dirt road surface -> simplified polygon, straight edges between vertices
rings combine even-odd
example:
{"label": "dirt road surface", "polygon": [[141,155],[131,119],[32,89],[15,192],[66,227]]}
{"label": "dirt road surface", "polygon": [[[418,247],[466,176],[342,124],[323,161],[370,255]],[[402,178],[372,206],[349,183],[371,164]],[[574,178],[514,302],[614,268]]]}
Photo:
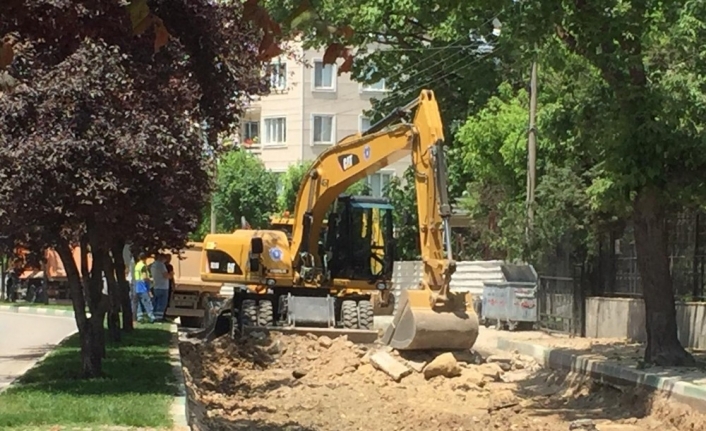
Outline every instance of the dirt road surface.
{"label": "dirt road surface", "polygon": [[[524,430],[531,431],[580,430],[617,431],[706,429],[706,417],[683,406],[667,402],[659,396],[652,396],[638,389],[604,385],[574,375],[543,370],[531,359],[517,355],[497,354],[485,357],[475,352],[405,356],[380,346],[357,346],[343,338],[332,339],[326,337],[274,335],[270,338],[263,335],[235,342],[226,336],[206,344],[183,340],[180,345],[191,406],[201,430],[342,431],[367,430],[391,431],[466,430]],[[381,357],[392,358],[404,371],[399,383],[375,366]]]}
{"label": "dirt road surface", "polygon": [[66,337],[76,331],[76,323],[71,317],[46,316],[35,314],[23,314],[7,312],[0,312],[0,391],[7,387],[13,380],[20,376],[30,368],[43,356]]}

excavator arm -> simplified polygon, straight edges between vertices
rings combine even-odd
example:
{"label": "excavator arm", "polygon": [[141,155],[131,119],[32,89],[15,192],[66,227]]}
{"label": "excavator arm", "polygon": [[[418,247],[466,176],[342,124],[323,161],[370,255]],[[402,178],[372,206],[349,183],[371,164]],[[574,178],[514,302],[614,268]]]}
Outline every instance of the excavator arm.
{"label": "excavator arm", "polygon": [[[478,318],[473,310],[470,294],[450,292],[450,279],[456,267],[452,252],[450,223],[451,211],[447,189],[447,171],[443,148],[444,142],[443,125],[437,102],[431,90],[423,90],[418,99],[392,113],[363,134],[350,136],[323,152],[313,164],[302,181],[294,214],[295,220],[292,239],[293,265],[301,281],[313,282],[322,275],[322,261],[317,252],[318,235],[328,209],[338,196],[357,181],[411,154],[414,169],[422,260],[424,268],[423,276],[417,289],[402,289],[397,312],[383,337],[383,342],[401,350],[454,349],[470,349],[478,336]],[[414,116],[411,123],[402,120],[409,112]]]}

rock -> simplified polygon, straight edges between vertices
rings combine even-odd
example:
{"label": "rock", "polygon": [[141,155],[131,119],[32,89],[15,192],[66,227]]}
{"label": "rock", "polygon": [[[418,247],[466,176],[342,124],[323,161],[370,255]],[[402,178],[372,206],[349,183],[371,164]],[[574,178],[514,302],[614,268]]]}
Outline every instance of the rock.
{"label": "rock", "polygon": [[514,392],[508,389],[504,390],[492,391],[490,394],[489,399],[488,410],[499,410],[511,407],[515,407],[519,404],[518,400]]}
{"label": "rock", "polygon": [[277,355],[285,353],[287,349],[287,347],[278,339],[273,342],[268,348],[267,346],[266,352],[271,355]]}
{"label": "rock", "polygon": [[467,383],[481,387],[485,386],[486,376],[474,369],[463,369],[461,375],[460,380]]}
{"label": "rock", "polygon": [[383,372],[393,379],[395,382],[399,382],[405,377],[412,373],[412,370],[391,356],[388,352],[382,351],[374,352],[370,357],[370,363],[377,369]]}
{"label": "rock", "polygon": [[525,380],[530,377],[530,370],[517,370],[515,371],[507,372],[500,376],[501,380],[506,383],[513,383]]}
{"label": "rock", "polygon": [[310,354],[312,355],[307,355],[306,359],[310,361],[312,361],[316,360],[319,356],[315,354]]}
{"label": "rock", "polygon": [[504,355],[490,355],[486,360],[487,363],[491,363],[496,364],[500,367],[502,371],[511,371],[514,361],[512,357]]}
{"label": "rock", "polygon": [[318,342],[320,346],[328,349],[329,348],[330,348],[333,343],[333,341],[329,337],[324,335],[324,336],[319,337]]}
{"label": "rock", "polygon": [[307,373],[305,370],[299,369],[295,369],[297,370],[292,371],[292,376],[297,379],[299,379],[307,375]]}
{"label": "rock", "polygon": [[313,340],[317,340],[318,338],[319,337],[314,334],[310,333],[306,333],[305,336],[310,339]]}
{"label": "rock", "polygon": [[427,363],[418,361],[408,360],[407,365],[413,370],[418,373],[422,372]]}
{"label": "rock", "polygon": [[468,351],[453,352],[454,357],[460,362],[464,362],[470,364],[479,365],[485,362],[482,356],[478,353],[469,349]]}
{"label": "rock", "polygon": [[504,372],[497,363],[486,363],[475,367],[475,370],[485,376],[488,380],[497,382],[501,381],[501,376]]}
{"label": "rock", "polygon": [[258,331],[254,331],[256,332],[253,332],[249,335],[254,339],[260,341],[265,339],[266,338],[266,334],[262,332]]}
{"label": "rock", "polygon": [[448,378],[460,376],[462,372],[461,368],[453,354],[447,352],[438,356],[423,368],[423,373],[426,380],[430,379],[437,376],[443,376]]}
{"label": "rock", "polygon": [[588,431],[597,431],[595,424],[592,419],[580,419],[572,421],[569,425],[569,430],[571,431],[575,430]]}

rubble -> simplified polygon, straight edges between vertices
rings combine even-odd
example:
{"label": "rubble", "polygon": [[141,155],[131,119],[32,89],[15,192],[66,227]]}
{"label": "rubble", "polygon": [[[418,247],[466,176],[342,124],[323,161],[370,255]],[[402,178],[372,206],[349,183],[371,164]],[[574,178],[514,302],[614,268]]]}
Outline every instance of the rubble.
{"label": "rubble", "polygon": [[456,359],[452,353],[444,353],[438,356],[424,367],[423,372],[425,379],[430,379],[439,376],[443,376],[448,378],[460,376],[461,374],[461,368]]}
{"label": "rubble", "polygon": [[[307,431],[334,429],[342,431],[369,429],[388,431],[441,429],[473,431],[490,430],[564,431],[584,423],[567,420],[564,411],[595,411],[616,416],[613,421],[593,421],[596,431],[659,429],[657,419],[644,417],[644,412],[636,407],[648,404],[637,400],[634,391],[627,393],[593,383],[587,378],[570,378],[561,373],[542,370],[532,358],[516,354],[493,355],[486,358],[473,351],[453,352],[399,352],[387,347],[354,345],[345,336],[335,338],[312,335],[289,335],[257,333],[262,334],[233,340],[226,336],[204,343],[181,340],[180,346],[191,413],[199,412],[200,428],[218,431],[238,431],[249,429]],[[659,412],[684,429],[699,429],[700,420],[671,410]],[[631,414],[642,414],[631,423],[624,418]],[[592,428],[574,428],[579,431]]]}
{"label": "rubble", "polygon": [[396,382],[400,382],[405,377],[412,373],[412,370],[394,358],[388,353],[384,351],[378,351],[370,356],[370,363],[377,369],[383,372],[392,378]]}

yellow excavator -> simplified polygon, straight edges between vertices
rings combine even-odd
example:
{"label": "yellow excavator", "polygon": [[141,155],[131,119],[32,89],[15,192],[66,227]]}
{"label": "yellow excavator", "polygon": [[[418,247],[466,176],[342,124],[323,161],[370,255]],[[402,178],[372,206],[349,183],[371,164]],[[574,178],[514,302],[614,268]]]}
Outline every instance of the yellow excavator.
{"label": "yellow excavator", "polygon": [[255,326],[293,332],[338,331],[353,334],[359,332],[374,333],[371,298],[376,297],[386,304],[392,296],[392,272],[394,257],[392,207],[386,199],[343,195],[344,191],[354,183],[411,154],[417,199],[421,250],[424,272],[418,289],[401,289],[397,311],[382,337],[384,343],[400,350],[451,350],[470,349],[478,337],[479,325],[470,294],[450,291],[450,279],[456,267],[452,254],[450,224],[451,210],[447,189],[447,171],[443,148],[444,140],[442,119],[432,90],[423,90],[418,98],[393,112],[363,133],[349,136],[325,151],[316,159],[302,181],[294,211],[291,238],[282,230],[239,229],[229,234],[210,234],[204,240],[201,268],[201,280],[237,285],[229,309],[222,312],[221,316],[230,313],[229,324],[232,331]]}

